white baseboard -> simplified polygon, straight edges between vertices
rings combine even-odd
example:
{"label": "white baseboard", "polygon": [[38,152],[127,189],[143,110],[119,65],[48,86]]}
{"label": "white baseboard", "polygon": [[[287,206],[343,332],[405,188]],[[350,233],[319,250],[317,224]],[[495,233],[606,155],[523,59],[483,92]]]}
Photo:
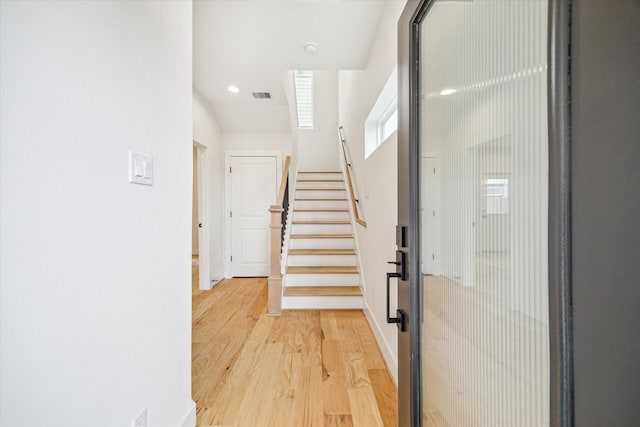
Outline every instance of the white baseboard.
{"label": "white baseboard", "polygon": [[387,366],[388,371],[389,371],[396,386],[398,385],[398,365],[397,360],[393,357],[393,353],[389,347],[374,316],[372,314],[365,300],[364,308],[363,310],[373,332],[379,347],[381,350]]}
{"label": "white baseboard", "polygon": [[212,283],[214,281],[218,282],[225,278],[223,271],[219,271],[219,272],[212,276],[211,279]]}
{"label": "white baseboard", "polygon": [[196,427],[196,405],[194,401],[192,399],[191,403],[191,407],[189,411],[185,417],[181,425],[181,427]]}

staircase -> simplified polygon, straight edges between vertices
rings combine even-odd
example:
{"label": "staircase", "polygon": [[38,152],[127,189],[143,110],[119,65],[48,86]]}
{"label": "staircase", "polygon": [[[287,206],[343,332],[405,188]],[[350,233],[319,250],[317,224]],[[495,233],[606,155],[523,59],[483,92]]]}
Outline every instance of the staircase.
{"label": "staircase", "polygon": [[291,213],[288,253],[286,260],[282,309],[359,309],[363,307],[363,299],[360,286],[360,277],[354,243],[352,219],[348,207],[347,193],[342,172],[298,172],[295,195]]}

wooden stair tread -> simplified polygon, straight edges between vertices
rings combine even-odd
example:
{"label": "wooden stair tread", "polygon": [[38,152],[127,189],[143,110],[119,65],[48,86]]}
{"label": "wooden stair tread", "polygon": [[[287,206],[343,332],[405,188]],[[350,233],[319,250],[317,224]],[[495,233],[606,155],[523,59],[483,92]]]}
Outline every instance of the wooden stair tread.
{"label": "wooden stair tread", "polygon": [[359,272],[357,267],[353,266],[290,266],[286,269],[288,274],[358,274]]}
{"label": "wooden stair tread", "polygon": [[296,188],[296,191],[347,191],[343,188]]}
{"label": "wooden stair tread", "polygon": [[300,179],[296,181],[299,182],[344,182],[344,180],[342,179]]}
{"label": "wooden stair tread", "polygon": [[292,239],[302,239],[319,238],[317,239],[330,238],[336,239],[345,238],[353,238],[353,234],[293,234],[289,237]]}
{"label": "wooden stair tread", "polygon": [[321,224],[330,225],[341,225],[350,224],[350,221],[330,220],[324,221],[321,220],[317,221],[293,221],[292,224],[296,225],[312,225],[316,224],[323,225]]}
{"label": "wooden stair tread", "polygon": [[287,287],[284,292],[284,296],[361,296],[362,294],[359,286],[295,286],[293,287]]}
{"label": "wooden stair tread", "polygon": [[297,198],[293,201],[347,201],[347,199],[341,199],[321,198],[323,199],[315,198],[305,198],[301,199]]}
{"label": "wooden stair tread", "polygon": [[340,171],[299,171],[298,174],[342,174],[342,172]]}
{"label": "wooden stair tread", "polygon": [[292,211],[297,212],[349,212],[348,210],[342,209],[295,209]]}
{"label": "wooden stair tread", "polygon": [[288,252],[289,255],[355,255],[355,250],[351,249],[290,249]]}

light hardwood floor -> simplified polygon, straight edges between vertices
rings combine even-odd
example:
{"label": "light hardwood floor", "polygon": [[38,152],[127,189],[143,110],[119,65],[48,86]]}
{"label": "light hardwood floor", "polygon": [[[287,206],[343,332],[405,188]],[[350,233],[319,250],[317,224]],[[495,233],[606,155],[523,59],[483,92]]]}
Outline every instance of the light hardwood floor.
{"label": "light hardwood floor", "polygon": [[197,426],[252,427],[262,426],[287,427],[325,426],[352,426],[356,427],[397,426],[397,392],[365,317],[360,310],[286,311],[280,318],[266,315],[267,279],[232,279],[221,282],[213,290],[204,292],[197,289],[197,265],[194,265],[193,312],[192,391],[197,407]]}

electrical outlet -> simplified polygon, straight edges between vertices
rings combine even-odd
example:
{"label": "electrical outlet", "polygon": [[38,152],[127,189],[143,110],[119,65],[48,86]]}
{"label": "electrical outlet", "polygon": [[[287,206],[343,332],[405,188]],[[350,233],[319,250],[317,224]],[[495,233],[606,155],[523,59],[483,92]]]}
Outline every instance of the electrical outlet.
{"label": "electrical outlet", "polygon": [[141,412],[132,420],[131,425],[131,427],[147,427],[147,411],[146,407],[141,410]]}

